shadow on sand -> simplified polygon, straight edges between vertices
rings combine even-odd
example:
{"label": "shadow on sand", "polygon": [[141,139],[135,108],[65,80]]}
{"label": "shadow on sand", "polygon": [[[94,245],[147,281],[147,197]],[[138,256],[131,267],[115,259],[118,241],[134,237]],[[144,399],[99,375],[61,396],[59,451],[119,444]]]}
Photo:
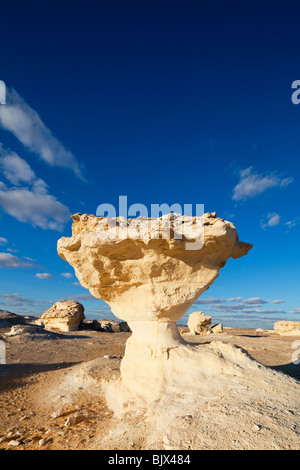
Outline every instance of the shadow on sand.
{"label": "shadow on sand", "polygon": [[276,371],[281,372],[289,376],[298,380],[300,380],[300,364],[297,365],[293,363],[287,363],[289,364],[284,364],[270,367],[270,368],[275,370]]}
{"label": "shadow on sand", "polygon": [[0,364],[0,393],[3,391],[15,388],[20,387],[20,382],[26,381],[26,378],[30,377],[34,377],[34,375],[47,372],[60,370],[68,368],[80,363],[76,362],[71,362],[67,363],[38,364],[27,363],[21,364]]}

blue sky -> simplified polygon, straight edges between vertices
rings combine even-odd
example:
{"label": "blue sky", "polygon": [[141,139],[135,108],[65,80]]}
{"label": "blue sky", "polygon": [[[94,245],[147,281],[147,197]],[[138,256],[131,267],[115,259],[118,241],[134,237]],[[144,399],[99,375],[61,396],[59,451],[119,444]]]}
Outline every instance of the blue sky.
{"label": "blue sky", "polygon": [[70,214],[78,212],[95,214],[99,203],[110,203],[117,206],[119,195],[127,195],[129,204],[142,203],[149,207],[155,203],[204,204],[205,211],[213,211],[235,224],[241,240],[252,243],[254,247],[245,258],[228,261],[217,280],[190,310],[202,310],[227,326],[272,327],[275,320],[281,319],[300,320],[299,267],[300,210],[299,205],[300,106],[292,103],[292,81],[300,80],[299,61],[300,32],[299,23],[300,4],[295,1],[189,1],[164,0],[90,1],[67,0],[44,2],[11,0],[1,7],[0,79],[7,85],[7,103],[0,106],[0,308],[23,314],[41,314],[55,301],[71,297],[83,302],[88,317],[110,317],[110,310],[102,301],[92,300],[88,291],[78,285],[72,268],[56,255],[57,238],[71,234]]}

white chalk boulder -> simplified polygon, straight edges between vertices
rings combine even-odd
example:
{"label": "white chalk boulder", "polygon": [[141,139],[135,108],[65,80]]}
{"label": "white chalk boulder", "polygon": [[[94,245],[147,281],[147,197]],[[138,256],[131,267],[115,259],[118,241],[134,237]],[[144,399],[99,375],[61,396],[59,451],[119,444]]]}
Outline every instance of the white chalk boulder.
{"label": "white chalk boulder", "polygon": [[208,331],[207,326],[211,324],[211,320],[212,318],[211,316],[207,316],[201,311],[197,312],[194,312],[189,315],[188,325],[189,331],[190,329],[190,334],[196,335],[200,335],[207,334]]}
{"label": "white chalk boulder", "polygon": [[83,305],[78,302],[74,300],[64,300],[57,302],[48,310],[41,316],[41,322],[45,327],[45,329],[61,331],[62,332],[66,332],[79,330],[80,326],[85,318],[84,313],[84,309]]}

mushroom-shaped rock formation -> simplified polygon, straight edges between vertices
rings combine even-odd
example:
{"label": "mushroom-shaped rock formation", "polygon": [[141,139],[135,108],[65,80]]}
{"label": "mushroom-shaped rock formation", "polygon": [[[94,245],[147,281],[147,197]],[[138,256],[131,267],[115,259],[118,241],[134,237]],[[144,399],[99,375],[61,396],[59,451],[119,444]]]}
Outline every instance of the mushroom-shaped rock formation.
{"label": "mushroom-shaped rock formation", "polygon": [[[143,224],[137,228],[139,219],[127,219],[122,218],[110,219],[84,214],[73,215],[72,238],[63,237],[58,242],[58,254],[72,266],[80,283],[96,297],[105,301],[110,307],[115,316],[127,322],[133,334],[127,342],[125,355],[121,365],[121,385],[132,395],[139,395],[148,400],[155,400],[166,383],[168,377],[172,377],[172,353],[179,367],[188,367],[194,360],[194,348],[185,343],[178,331],[176,323],[203,292],[207,290],[218,276],[220,268],[224,267],[230,257],[235,259],[244,256],[253,246],[239,241],[235,225],[208,212],[201,217],[184,218],[194,230],[186,237],[184,230],[181,239],[178,235],[178,225],[179,215],[172,214],[156,219],[142,219]],[[224,365],[219,354],[211,350],[210,355],[213,362],[220,361],[215,370],[221,370]],[[200,246],[191,242],[200,239],[197,230],[200,225],[203,229]],[[197,359],[195,367],[200,367]],[[165,232],[167,222],[169,231]],[[163,363],[168,360],[168,367]]]}
{"label": "mushroom-shaped rock formation", "polygon": [[66,332],[74,331],[78,330],[81,324],[85,318],[84,313],[84,309],[83,305],[76,301],[72,300],[63,300],[57,302],[49,309],[42,315],[41,320],[46,329],[55,330]]}

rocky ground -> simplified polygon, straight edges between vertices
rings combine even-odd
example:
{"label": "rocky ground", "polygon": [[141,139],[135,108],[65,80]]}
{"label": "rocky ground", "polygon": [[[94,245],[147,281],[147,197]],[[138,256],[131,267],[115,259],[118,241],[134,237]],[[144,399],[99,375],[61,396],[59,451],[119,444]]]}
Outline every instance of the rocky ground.
{"label": "rocky ground", "polygon": [[[146,449],[146,423],[133,416],[127,417],[137,432],[120,431],[120,421],[107,406],[99,384],[102,379],[110,379],[119,377],[120,361],[124,353],[125,343],[131,333],[120,332],[108,333],[89,330],[60,334],[56,333],[40,334],[29,333],[9,337],[5,335],[11,329],[3,327],[0,331],[0,339],[5,340],[6,348],[6,364],[0,365],[0,449],[30,450],[35,449],[124,449]],[[247,399],[243,410],[242,397],[232,402],[230,396],[219,397],[217,420],[213,404],[206,402],[202,407],[202,416],[187,415],[178,417],[185,437],[181,449],[300,449],[300,412],[295,393],[295,403],[289,403],[300,378],[300,365],[292,364],[293,344],[299,337],[283,337],[268,331],[258,332],[254,330],[225,328],[224,333],[204,336],[190,336],[187,329],[181,331],[185,340],[205,344],[217,340],[242,347],[257,361],[285,375],[287,388],[286,399],[284,389],[275,393],[281,395],[273,404],[267,401],[267,391],[264,408],[262,399],[256,400],[255,393],[256,385],[254,380],[251,400]],[[162,449],[173,448],[167,435],[156,447]],[[88,373],[82,374],[84,367]]]}

